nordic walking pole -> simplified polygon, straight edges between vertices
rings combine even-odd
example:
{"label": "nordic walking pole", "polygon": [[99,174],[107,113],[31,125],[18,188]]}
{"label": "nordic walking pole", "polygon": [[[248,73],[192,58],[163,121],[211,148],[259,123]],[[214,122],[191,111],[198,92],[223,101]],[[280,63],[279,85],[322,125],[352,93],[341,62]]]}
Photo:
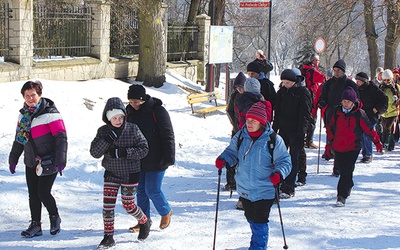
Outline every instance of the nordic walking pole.
{"label": "nordic walking pole", "polygon": [[219,200],[220,190],[220,185],[221,179],[222,169],[218,169],[218,181],[217,196],[216,207],[215,220],[214,233],[213,246],[213,250],[215,250],[216,236],[217,225],[218,211]]}
{"label": "nordic walking pole", "polygon": [[321,140],[322,124],[322,110],[321,113],[320,117],[319,132],[319,136],[318,151],[317,167],[316,171],[318,175],[319,174],[319,170],[320,156],[320,152]]}
{"label": "nordic walking pole", "polygon": [[279,200],[279,186],[278,184],[275,188],[275,192],[277,204],[280,220],[280,221],[282,232],[284,243],[283,249],[287,249],[289,248],[287,244],[286,245],[286,241],[285,234],[283,224],[281,212]]}

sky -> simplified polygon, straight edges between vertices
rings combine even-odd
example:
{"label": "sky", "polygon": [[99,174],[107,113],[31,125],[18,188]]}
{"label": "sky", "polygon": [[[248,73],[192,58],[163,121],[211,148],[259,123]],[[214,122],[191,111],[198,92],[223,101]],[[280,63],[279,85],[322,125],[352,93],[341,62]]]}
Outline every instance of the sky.
{"label": "sky", "polygon": [[[43,96],[52,99],[63,116],[67,131],[69,145],[68,152],[68,163],[62,175],[57,177],[52,192],[56,200],[62,221],[60,233],[52,237],[49,232],[49,221],[47,211],[42,208],[42,222],[43,236],[30,239],[21,238],[20,233],[28,227],[30,216],[22,156],[16,168],[16,174],[11,175],[8,168],[8,157],[14,138],[19,109],[24,105],[20,90],[24,81],[0,83],[0,114],[2,118],[0,134],[0,195],[2,199],[0,206],[0,248],[14,250],[31,249],[95,249],[103,237],[102,205],[103,169],[99,160],[90,156],[89,148],[98,128],[103,124],[101,115],[107,99],[116,96],[127,102],[128,83],[113,79],[104,79],[73,82],[41,80],[44,86]],[[215,249],[228,249],[243,250],[249,247],[251,231],[242,211],[234,209],[239,196],[234,192],[232,198],[228,191],[220,191],[218,200],[219,210],[216,218],[217,190],[226,183],[225,170],[221,174],[220,187],[218,172],[214,164],[216,158],[230,142],[231,126],[224,110],[216,111],[207,115],[205,119],[201,116],[192,113],[186,98],[188,92],[179,86],[202,90],[206,88],[174,74],[166,73],[167,81],[162,88],[146,88],[147,93],[162,100],[171,117],[176,139],[176,163],[167,170],[163,182],[163,190],[173,210],[170,227],[162,231],[158,228],[160,217],[152,205],[151,211],[153,223],[149,237],[143,242],[137,241],[137,233],[128,233],[128,228],[138,222],[126,213],[121,204],[120,194],[117,201],[114,238],[117,245],[110,249],[165,250],[212,249],[215,238]],[[371,164],[357,163],[354,175],[355,185],[345,207],[335,207],[337,178],[330,175],[334,161],[318,160],[318,155],[322,155],[325,142],[325,131],[318,126],[314,138],[316,145],[321,137],[321,153],[316,149],[307,149],[307,184],[296,189],[295,197],[280,202],[285,238],[289,249],[400,249],[400,182],[399,144],[394,151],[383,155],[375,154]],[[268,249],[283,249],[284,242],[278,209],[275,204],[270,213]],[[271,76],[275,86],[279,86],[279,77]],[[219,91],[224,93],[224,83]],[[197,108],[210,104],[198,104]],[[217,229],[214,237],[215,224]]]}

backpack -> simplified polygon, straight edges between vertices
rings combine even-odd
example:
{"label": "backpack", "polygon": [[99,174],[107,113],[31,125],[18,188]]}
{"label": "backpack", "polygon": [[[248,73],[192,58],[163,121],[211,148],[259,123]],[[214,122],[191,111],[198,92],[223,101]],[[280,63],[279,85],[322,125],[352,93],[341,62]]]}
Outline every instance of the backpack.
{"label": "backpack", "polygon": [[[277,135],[275,131],[274,131],[268,136],[270,136],[270,140],[268,142],[268,149],[271,156],[271,164],[274,165],[273,155],[274,147],[275,149],[276,135]],[[241,130],[238,139],[237,145],[237,149],[238,151],[243,140],[243,136],[242,138],[241,134],[243,130]]]}

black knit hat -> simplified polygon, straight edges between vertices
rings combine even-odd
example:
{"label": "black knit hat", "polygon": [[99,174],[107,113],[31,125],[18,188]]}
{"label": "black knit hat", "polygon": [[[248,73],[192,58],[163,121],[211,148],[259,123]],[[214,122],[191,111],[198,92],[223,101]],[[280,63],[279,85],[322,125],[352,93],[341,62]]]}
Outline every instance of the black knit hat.
{"label": "black knit hat", "polygon": [[344,60],[341,59],[337,61],[333,66],[334,69],[335,67],[338,68],[344,72],[345,72],[346,68],[346,64]]}
{"label": "black knit hat", "polygon": [[139,100],[145,100],[146,94],[145,88],[141,85],[136,84],[132,84],[129,88],[128,93],[128,100],[132,99]]}
{"label": "black knit hat", "polygon": [[356,74],[355,79],[357,80],[364,81],[362,82],[367,83],[369,79],[368,75],[364,72],[360,72]]}
{"label": "black knit hat", "polygon": [[243,89],[244,85],[244,84],[247,78],[246,77],[243,72],[239,72],[239,73],[236,77],[234,81],[234,85],[235,89],[237,87],[242,87]]}
{"label": "black knit hat", "polygon": [[259,74],[261,72],[261,68],[260,66],[257,62],[253,61],[254,62],[250,62],[247,66],[247,72],[252,71],[250,72],[255,72]]}
{"label": "black knit hat", "polygon": [[350,86],[346,88],[343,92],[341,96],[342,101],[343,99],[348,100],[354,103],[357,99],[357,95],[355,91],[352,87],[350,87]]}
{"label": "black knit hat", "polygon": [[281,80],[288,80],[293,82],[297,82],[297,80],[296,75],[292,69],[285,69],[281,74]]}

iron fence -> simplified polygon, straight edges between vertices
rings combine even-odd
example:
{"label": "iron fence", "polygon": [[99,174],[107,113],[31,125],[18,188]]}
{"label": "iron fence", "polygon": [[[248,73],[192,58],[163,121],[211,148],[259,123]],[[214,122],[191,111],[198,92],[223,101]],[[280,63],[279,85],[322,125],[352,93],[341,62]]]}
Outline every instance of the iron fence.
{"label": "iron fence", "polygon": [[167,41],[167,61],[185,61],[191,59],[196,59],[198,54],[198,40],[199,28],[197,25],[189,26],[174,26],[168,26]]}
{"label": "iron fence", "polygon": [[92,10],[88,5],[76,6],[64,4],[34,4],[33,9],[34,26],[33,37],[33,50],[35,59],[43,59],[57,57],[65,58],[65,57],[88,56],[91,54],[92,26],[93,15]]}
{"label": "iron fence", "polygon": [[139,53],[139,37],[138,20],[138,16],[136,8],[131,7],[124,2],[117,2],[111,5],[111,11],[110,40],[110,55],[113,57],[121,57],[134,55]]}

